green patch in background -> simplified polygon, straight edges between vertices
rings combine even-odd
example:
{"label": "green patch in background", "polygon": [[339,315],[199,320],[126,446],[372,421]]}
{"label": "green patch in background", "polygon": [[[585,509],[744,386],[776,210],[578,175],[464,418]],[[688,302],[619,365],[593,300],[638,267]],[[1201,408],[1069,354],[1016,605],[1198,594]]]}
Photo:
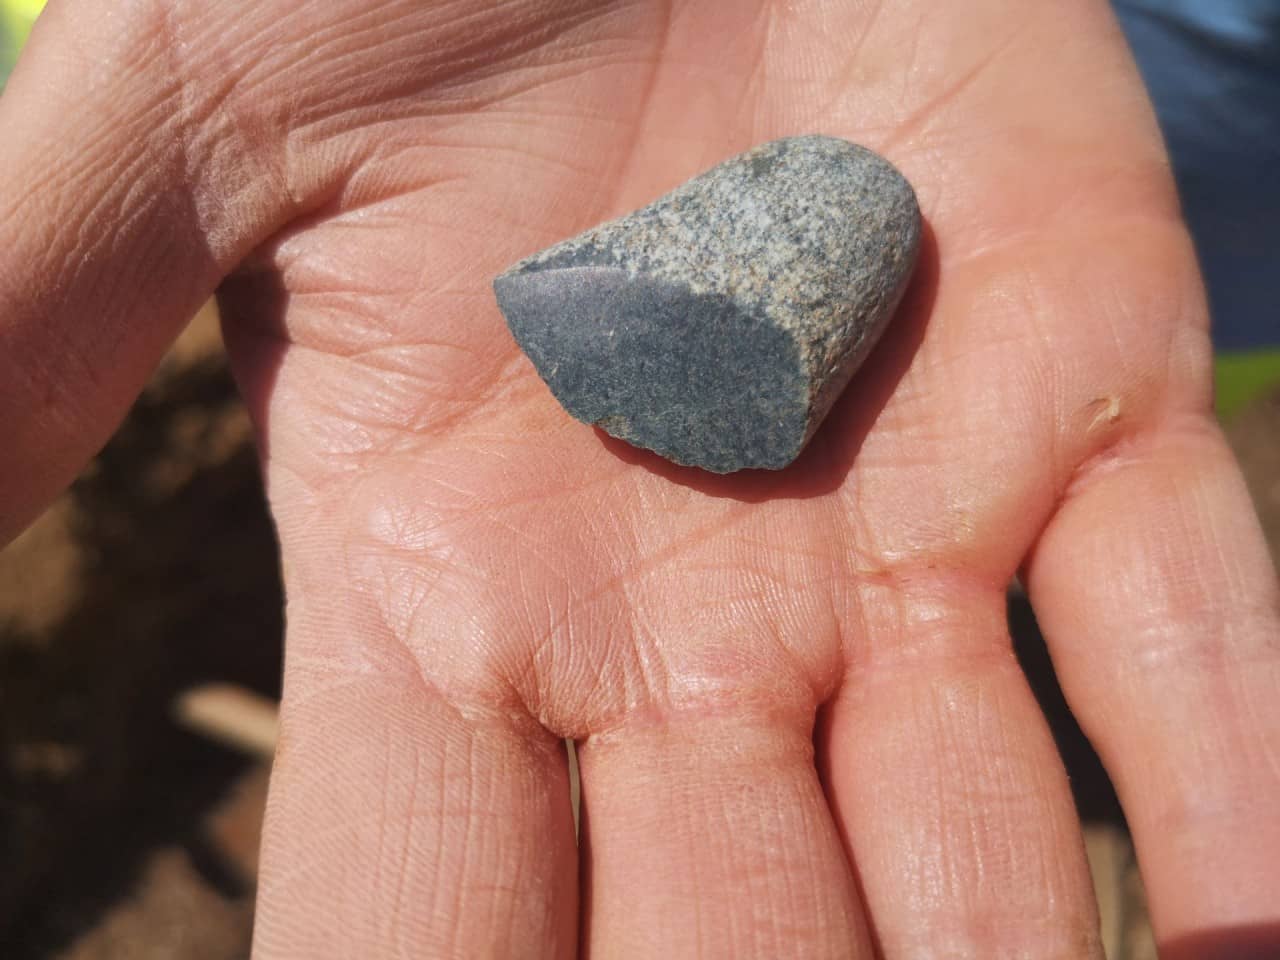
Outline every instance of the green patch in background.
{"label": "green patch in background", "polygon": [[0,87],[2,87],[17,59],[18,54],[30,31],[32,25],[45,4],[45,0],[0,0]]}
{"label": "green patch in background", "polygon": [[1247,351],[1219,353],[1215,358],[1216,407],[1220,419],[1229,419],[1250,403],[1254,398],[1273,386],[1280,385],[1280,346]]}

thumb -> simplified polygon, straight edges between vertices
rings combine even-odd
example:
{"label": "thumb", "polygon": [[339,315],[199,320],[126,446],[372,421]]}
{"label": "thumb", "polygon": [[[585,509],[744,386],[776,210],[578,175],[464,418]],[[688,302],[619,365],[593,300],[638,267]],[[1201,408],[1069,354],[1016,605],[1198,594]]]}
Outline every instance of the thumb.
{"label": "thumb", "polygon": [[254,170],[243,136],[219,116],[215,97],[181,69],[168,3],[53,3],[41,18],[0,100],[0,418],[0,545],[7,541],[68,483],[117,426],[165,349],[226,273],[287,216],[280,199],[288,194],[266,170]]}

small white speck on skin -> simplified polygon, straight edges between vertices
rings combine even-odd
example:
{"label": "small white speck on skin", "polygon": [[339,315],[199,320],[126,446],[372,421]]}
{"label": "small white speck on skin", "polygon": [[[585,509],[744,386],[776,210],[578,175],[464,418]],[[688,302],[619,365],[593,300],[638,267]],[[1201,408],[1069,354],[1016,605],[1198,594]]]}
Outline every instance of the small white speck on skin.
{"label": "small white speck on skin", "polygon": [[1089,404],[1090,407],[1101,407],[1095,413],[1089,427],[1091,431],[1102,425],[1109,425],[1118,421],[1121,415],[1121,402],[1118,396],[1112,395],[1093,399]]}

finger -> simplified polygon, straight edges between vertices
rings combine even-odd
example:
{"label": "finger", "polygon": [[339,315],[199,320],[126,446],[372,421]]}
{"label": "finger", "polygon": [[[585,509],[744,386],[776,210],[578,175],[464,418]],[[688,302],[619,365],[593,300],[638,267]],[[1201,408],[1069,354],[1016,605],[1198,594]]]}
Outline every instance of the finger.
{"label": "finger", "polygon": [[1275,577],[1242,480],[1218,430],[1206,415],[1188,414],[1155,435],[1131,441],[1095,463],[1076,483],[1046,530],[1029,565],[1029,589],[1068,701],[1111,773],[1135,837],[1157,935],[1166,945],[1191,934],[1280,921],[1280,728],[1280,604]]}
{"label": "finger", "polygon": [[586,870],[584,877],[584,950],[594,957],[871,957],[869,942],[850,873],[813,767],[810,724],[734,714],[664,717],[587,739],[579,749]]}
{"label": "finger", "polygon": [[[0,102],[0,350],[0,444],[7,469],[0,470],[0,544],[6,540],[66,483],[115,428],[168,343],[210,294],[224,271],[251,247],[270,211],[270,178],[232,198],[224,197],[217,169],[237,148],[234,138],[216,126],[175,64],[163,4],[131,4],[126,12],[55,1],[41,18]],[[238,168],[241,177],[253,175],[246,151]]]}
{"label": "finger", "polygon": [[857,872],[877,941],[886,958],[924,956],[1078,958],[1101,957],[1096,909],[1079,827],[1065,775],[1055,746],[1013,654],[1004,621],[1003,595],[996,589],[935,581],[884,585],[882,597],[868,592],[868,634],[877,637],[864,659],[853,663],[843,687],[828,708],[820,748],[830,797]]}
{"label": "finger", "polygon": [[[316,618],[292,607],[281,744],[274,767],[264,839],[255,946],[256,957],[451,957],[556,958],[575,955],[577,935],[577,860],[564,744],[531,722],[488,707],[449,702],[390,639],[385,644],[342,614],[342,625],[318,626]],[[358,659],[342,662],[343,634],[354,628],[363,639]]]}

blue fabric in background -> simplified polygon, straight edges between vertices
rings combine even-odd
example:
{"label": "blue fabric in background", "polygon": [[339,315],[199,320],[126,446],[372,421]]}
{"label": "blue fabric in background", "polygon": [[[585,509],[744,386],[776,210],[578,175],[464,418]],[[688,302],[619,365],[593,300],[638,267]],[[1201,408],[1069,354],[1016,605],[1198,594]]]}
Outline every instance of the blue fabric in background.
{"label": "blue fabric in background", "polygon": [[1280,345],[1280,0],[1112,0],[1154,102],[1170,152],[1186,216],[1197,245],[1213,311],[1215,346],[1228,350]]}

